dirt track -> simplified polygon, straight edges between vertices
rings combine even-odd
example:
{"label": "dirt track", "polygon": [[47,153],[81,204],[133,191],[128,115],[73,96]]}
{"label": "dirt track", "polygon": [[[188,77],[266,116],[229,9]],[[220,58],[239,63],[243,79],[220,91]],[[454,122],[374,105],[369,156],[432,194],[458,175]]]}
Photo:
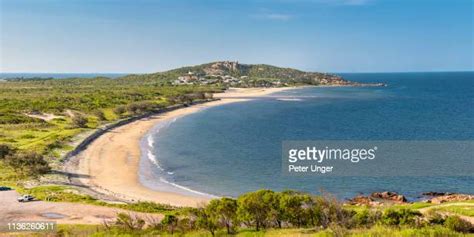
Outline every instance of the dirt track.
{"label": "dirt track", "polygon": [[91,205],[74,203],[54,202],[34,201],[25,203],[21,203],[16,200],[19,195],[16,191],[0,191],[0,219],[2,222],[21,221],[55,221],[59,224],[101,224],[105,221],[114,221],[118,213],[123,212],[138,216],[146,220],[150,218],[154,218],[158,219],[162,215],[154,214],[149,214],[126,211],[121,209]]}
{"label": "dirt track", "polygon": [[[474,203],[444,203],[446,204],[442,204],[434,206],[427,207],[419,209],[419,210],[421,213],[425,213],[430,210],[438,208],[446,207],[451,206],[473,206],[474,208]],[[450,215],[454,215],[458,216],[463,219],[469,222],[474,225],[474,217],[466,216],[458,214],[450,213],[448,212],[438,211],[438,213],[448,216]]]}

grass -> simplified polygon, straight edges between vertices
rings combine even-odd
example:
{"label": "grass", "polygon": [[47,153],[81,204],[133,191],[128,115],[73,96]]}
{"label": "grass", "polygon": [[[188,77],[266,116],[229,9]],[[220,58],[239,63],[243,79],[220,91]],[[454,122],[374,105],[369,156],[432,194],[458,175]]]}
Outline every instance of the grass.
{"label": "grass", "polygon": [[10,186],[14,185],[13,182],[14,181],[18,179],[17,175],[12,168],[6,165],[1,161],[0,162],[0,186]]}
{"label": "grass", "polygon": [[2,131],[2,135],[0,138],[0,143],[8,144],[21,150],[35,151],[40,153],[51,154],[54,149],[63,149],[68,148],[67,143],[71,138],[88,129],[72,128],[68,120],[62,119],[55,119],[47,123],[35,124],[18,124],[0,125],[0,130]]}
{"label": "grass", "polygon": [[376,226],[372,228],[365,230],[351,230],[347,236],[359,237],[372,236],[379,236],[402,237],[421,237],[430,236],[434,237],[465,236],[474,236],[472,235],[468,235],[459,233],[448,229],[442,226],[431,226],[419,228],[397,228],[382,226]]}
{"label": "grass", "polygon": [[28,189],[16,186],[15,189],[21,194],[29,194],[40,200],[54,202],[64,202],[79,203],[118,208],[126,210],[148,213],[153,213],[174,214],[180,210],[167,205],[150,202],[141,202],[126,204],[108,203],[94,198],[88,195],[80,194],[76,189],[66,186],[50,185],[47,186],[39,186],[32,188]]}
{"label": "grass", "polygon": [[[442,237],[473,236],[473,234],[461,234],[450,230],[441,226],[434,226],[419,228],[397,228],[382,226],[376,226],[369,229],[337,230],[325,229],[327,230],[305,229],[273,229],[258,231],[245,229],[232,236],[243,237],[261,237],[266,236],[271,237],[275,236],[296,237],[304,237],[308,236],[317,237],[327,237],[339,236],[362,237],[370,236],[379,237],[385,236],[396,237],[423,237],[427,236],[438,237]],[[96,236],[94,237],[109,236],[172,236],[171,234],[164,233],[158,230],[149,230],[131,231],[113,227],[107,230],[104,226],[98,225],[58,225],[56,233],[62,236]],[[212,235],[209,232],[200,230],[201,231],[194,231],[184,234],[177,233],[173,236],[198,237],[208,237]],[[216,232],[216,236],[228,236],[225,231],[221,230]],[[43,234],[37,234],[38,237]]]}
{"label": "grass", "polygon": [[438,211],[447,212],[472,217],[474,217],[474,205],[470,204],[472,205],[459,205],[435,207],[434,210]]}
{"label": "grass", "polygon": [[370,207],[365,206],[347,205],[343,206],[347,209],[355,211],[355,212],[359,212],[363,211],[367,209],[372,209],[381,210],[391,207],[389,208],[396,209],[406,209],[417,210],[435,205],[435,204],[420,202],[413,202],[415,203],[403,204],[397,204],[388,206]]}

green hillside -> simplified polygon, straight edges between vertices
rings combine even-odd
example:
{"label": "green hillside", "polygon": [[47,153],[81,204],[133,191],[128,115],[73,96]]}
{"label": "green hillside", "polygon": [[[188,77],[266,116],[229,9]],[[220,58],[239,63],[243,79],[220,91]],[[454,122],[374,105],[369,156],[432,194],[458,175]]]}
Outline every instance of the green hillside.
{"label": "green hillside", "polygon": [[[345,80],[341,77],[333,74],[314,72],[305,72],[300,70],[289,68],[284,68],[263,64],[241,64],[237,62],[225,61],[220,61],[193,66],[182,67],[164,72],[140,75],[131,75],[122,79],[127,80],[147,80],[151,78],[166,81],[172,84],[173,82],[181,77],[184,79],[181,84],[217,84],[227,86],[256,87],[286,86],[307,84],[312,85],[349,85],[354,83]],[[180,84],[177,82],[173,84]]]}

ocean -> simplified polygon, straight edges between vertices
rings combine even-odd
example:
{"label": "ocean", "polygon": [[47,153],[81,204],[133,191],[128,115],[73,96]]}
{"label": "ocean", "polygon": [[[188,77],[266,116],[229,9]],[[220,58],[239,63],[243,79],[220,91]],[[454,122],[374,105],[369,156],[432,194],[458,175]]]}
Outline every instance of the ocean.
{"label": "ocean", "polygon": [[[156,126],[142,141],[143,156],[141,161],[140,174],[142,183],[154,189],[197,195],[234,196],[259,189],[283,190],[292,189],[317,194],[328,192],[342,199],[378,191],[395,191],[406,195],[411,199],[418,199],[423,191],[474,193],[474,176],[468,175],[438,176],[434,174],[427,176],[379,176],[375,177],[365,176],[287,176],[282,173],[282,142],[289,140],[350,140],[373,141],[377,140],[402,141],[474,141],[474,72],[442,72],[436,73],[391,73],[341,74],[345,79],[361,82],[385,82],[387,87],[322,87],[302,88],[276,93],[264,98],[212,107]],[[466,164],[474,169],[474,154],[468,153],[467,158],[473,161]]]}

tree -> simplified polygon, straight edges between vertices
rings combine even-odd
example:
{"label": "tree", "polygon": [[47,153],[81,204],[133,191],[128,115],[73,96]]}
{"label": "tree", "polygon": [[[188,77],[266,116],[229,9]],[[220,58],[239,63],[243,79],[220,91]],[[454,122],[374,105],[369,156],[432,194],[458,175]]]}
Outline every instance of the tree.
{"label": "tree", "polygon": [[173,215],[167,214],[163,219],[161,223],[165,226],[169,227],[168,228],[168,230],[173,236],[174,231],[177,226],[178,222],[178,218],[177,217]]}
{"label": "tree", "polygon": [[203,208],[200,208],[195,210],[195,215],[196,213],[197,218],[196,222],[199,228],[205,229],[209,231],[210,232],[213,237],[218,227],[218,221],[215,217],[215,215],[211,215],[208,210],[207,210]]}
{"label": "tree", "polygon": [[343,205],[334,197],[330,195],[324,194],[322,196],[318,196],[313,198],[315,204],[313,208],[313,214],[318,220],[319,224],[326,228],[331,224],[336,224],[342,226],[348,226],[352,217],[353,213],[343,208]]}
{"label": "tree", "polygon": [[237,212],[240,220],[241,220],[248,225],[255,225],[257,232],[262,226],[264,229],[269,218],[269,214],[274,210],[274,202],[275,196],[273,191],[269,190],[259,190],[259,191],[248,193],[243,195],[238,198],[238,210]]}
{"label": "tree", "polygon": [[225,197],[221,199],[215,199],[210,202],[206,207],[206,211],[211,218],[218,221],[220,225],[226,228],[228,234],[231,234],[233,227],[237,225],[237,200]]}
{"label": "tree", "polygon": [[312,198],[308,195],[295,192],[291,191],[288,191],[281,193],[279,202],[280,208],[284,214],[284,219],[286,220],[294,226],[301,227],[306,225],[312,222],[312,213],[311,211],[314,205]]}

